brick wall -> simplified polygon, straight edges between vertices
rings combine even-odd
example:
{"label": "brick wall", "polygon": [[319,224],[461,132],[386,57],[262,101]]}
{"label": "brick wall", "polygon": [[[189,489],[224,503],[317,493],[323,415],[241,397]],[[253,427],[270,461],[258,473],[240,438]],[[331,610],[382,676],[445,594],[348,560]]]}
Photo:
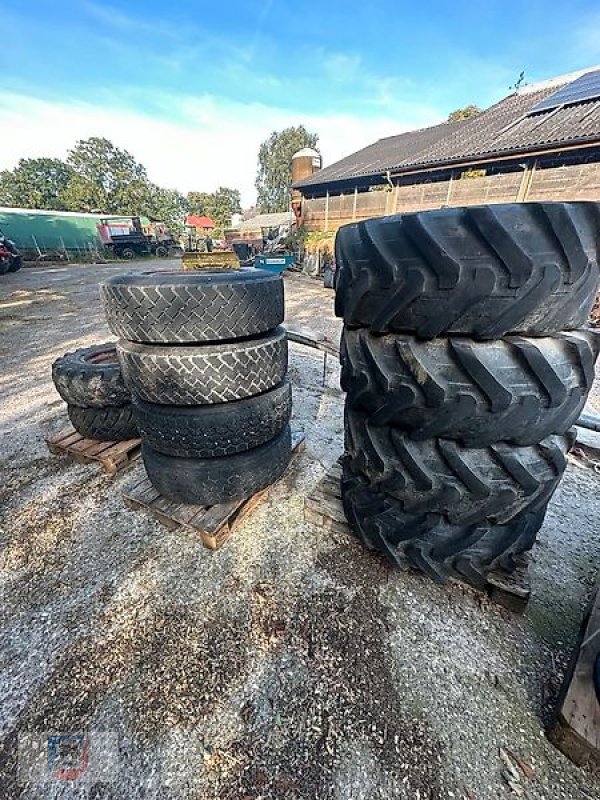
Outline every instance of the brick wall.
{"label": "brick wall", "polygon": [[305,198],[303,202],[305,224],[309,230],[335,231],[342,225],[357,220],[396,213],[437,208],[447,205],[456,206],[528,200],[600,200],[600,162],[554,166],[535,166],[529,173],[522,170],[493,174],[480,177],[456,177],[451,180],[431,181],[403,185],[387,190],[333,195],[328,198]]}

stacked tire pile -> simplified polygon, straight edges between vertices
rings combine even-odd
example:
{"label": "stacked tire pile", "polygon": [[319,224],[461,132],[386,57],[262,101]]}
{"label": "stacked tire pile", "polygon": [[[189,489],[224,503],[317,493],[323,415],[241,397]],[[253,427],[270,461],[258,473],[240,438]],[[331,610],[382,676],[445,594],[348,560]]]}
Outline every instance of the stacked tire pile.
{"label": "stacked tire pile", "polygon": [[454,575],[480,586],[492,568],[515,569],[515,556],[532,547],[550,499],[565,469],[567,452],[573,442],[571,427],[582,409],[592,383],[599,346],[597,333],[584,327],[598,287],[599,206],[594,203],[527,203],[438,210],[369,220],[339,229],[335,255],[339,270],[335,312],[345,320],[341,345],[342,387],[346,392],[342,501],[350,526],[367,547],[381,550],[395,565],[417,567],[438,581]]}
{"label": "stacked tire pile", "polygon": [[114,276],[100,288],[110,328],[119,338],[118,353],[126,383],[132,393],[135,412],[143,442],[141,451],[150,481],[163,496],[177,502],[207,506],[251,495],[279,478],[287,466],[291,452],[291,388],[287,378],[288,351],[285,331],[280,325],[284,316],[283,282],[281,276],[258,270],[209,272],[163,272]]}
{"label": "stacked tire pile", "polygon": [[52,366],[52,377],[58,393],[68,403],[68,415],[73,426],[83,437],[103,441],[124,441],[138,436],[130,394],[124,383],[114,342],[76,350],[66,354],[55,361]]}

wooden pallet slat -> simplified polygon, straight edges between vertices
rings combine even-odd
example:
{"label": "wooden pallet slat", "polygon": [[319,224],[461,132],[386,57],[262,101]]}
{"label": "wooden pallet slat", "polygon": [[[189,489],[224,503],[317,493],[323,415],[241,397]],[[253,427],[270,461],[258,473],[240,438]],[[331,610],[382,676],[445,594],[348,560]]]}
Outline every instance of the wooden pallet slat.
{"label": "wooden pallet slat", "polygon": [[107,442],[84,438],[71,427],[46,440],[48,448],[53,454],[62,455],[67,455],[77,463],[99,463],[108,474],[113,475],[137,457],[140,452],[141,439],[137,438],[121,442]]}
{"label": "wooden pallet slat", "polygon": [[[304,502],[304,517],[306,521],[333,533],[353,536],[343,510],[341,498],[341,465],[338,461],[329,468],[326,474]],[[508,573],[500,570],[489,573],[485,590],[486,594],[495,602],[517,613],[523,613],[531,594],[528,573],[528,561],[526,556],[522,556],[518,562],[518,567],[514,572]],[[482,591],[478,588],[461,581],[455,581],[472,589]]]}
{"label": "wooden pallet slat", "polygon": [[[198,535],[206,549],[218,550],[230,536],[236,526],[266,497],[272,487],[268,487],[247,498],[237,499],[221,504],[205,507],[178,503],[165,498],[153,488],[147,477],[123,493],[124,504],[134,510],[144,510],[152,514],[157,520],[170,529],[182,527]],[[292,433],[292,455],[301,452],[304,447],[304,433]]]}
{"label": "wooden pallet slat", "polygon": [[600,700],[596,695],[594,684],[594,672],[596,661],[600,656],[600,584],[596,591],[585,616],[578,642],[564,679],[555,719],[548,731],[549,738],[560,750],[578,765],[582,766],[587,764],[600,769]]}

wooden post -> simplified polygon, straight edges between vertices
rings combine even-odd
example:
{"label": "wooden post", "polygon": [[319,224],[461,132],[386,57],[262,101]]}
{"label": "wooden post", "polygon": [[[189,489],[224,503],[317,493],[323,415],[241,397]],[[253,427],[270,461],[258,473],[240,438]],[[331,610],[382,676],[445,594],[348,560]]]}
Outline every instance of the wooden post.
{"label": "wooden post", "polygon": [[394,214],[398,212],[398,208],[399,188],[399,184],[397,183],[395,187],[394,194],[394,206],[392,212]]}
{"label": "wooden post", "polygon": [[450,205],[451,194],[452,190],[453,184],[454,171],[451,171],[450,176],[448,182],[448,186],[445,205],[448,206]]}
{"label": "wooden post", "polygon": [[517,202],[522,202],[526,201],[530,188],[533,174],[538,160],[534,160],[532,165],[528,162],[526,163],[516,198]]}
{"label": "wooden post", "polygon": [[358,194],[358,190],[355,186],[353,202],[352,219],[354,222],[356,219],[357,200]]}
{"label": "wooden post", "polygon": [[324,229],[325,227],[325,232],[328,232],[329,214],[329,193],[327,190],[326,194],[325,215],[325,222]]}

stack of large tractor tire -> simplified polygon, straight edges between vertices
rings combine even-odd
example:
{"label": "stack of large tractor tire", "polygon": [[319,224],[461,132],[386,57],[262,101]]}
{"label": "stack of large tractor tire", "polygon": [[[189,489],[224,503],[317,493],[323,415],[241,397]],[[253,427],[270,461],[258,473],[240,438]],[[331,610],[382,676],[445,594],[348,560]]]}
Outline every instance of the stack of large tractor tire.
{"label": "stack of large tractor tire", "polygon": [[55,361],[52,366],[52,377],[58,393],[67,402],[69,418],[76,431],[85,438],[103,441],[124,441],[139,436],[131,401],[131,395],[124,382],[114,342],[79,349],[66,354]]}
{"label": "stack of large tractor tire", "polygon": [[571,426],[580,414],[592,384],[599,346],[598,334],[585,326],[597,290],[600,207],[594,203],[526,203],[445,209],[370,220],[340,228],[336,242],[338,277],[335,312],[345,320],[341,345],[342,383],[346,396],[342,499],[350,526],[367,547],[381,550],[395,565],[417,567],[438,581],[454,576],[481,586],[492,569],[514,570],[517,556],[532,547],[549,502],[562,476],[573,437]]}
{"label": "stack of large tractor tire", "polygon": [[163,496],[177,502],[208,506],[251,495],[279,478],[287,466],[291,452],[291,386],[287,379],[288,351],[286,333],[280,325],[284,316],[283,278],[260,270],[224,270],[216,272],[163,272],[114,276],[100,288],[110,328],[119,337],[118,352],[126,384],[132,393],[135,412],[143,442],[142,453],[149,480]]}

